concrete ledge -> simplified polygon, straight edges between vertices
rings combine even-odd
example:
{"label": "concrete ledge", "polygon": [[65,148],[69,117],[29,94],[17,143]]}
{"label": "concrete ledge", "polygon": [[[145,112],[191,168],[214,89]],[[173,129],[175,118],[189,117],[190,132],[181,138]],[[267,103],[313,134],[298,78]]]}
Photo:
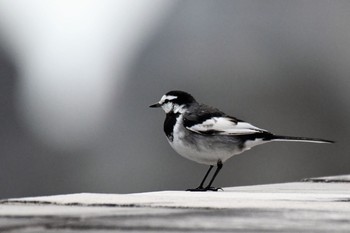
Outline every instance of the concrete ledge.
{"label": "concrete ledge", "polygon": [[[49,196],[21,198],[2,200],[0,204],[0,232],[83,232],[89,230],[103,232],[116,231],[120,232],[129,231],[147,232],[151,231],[178,232],[188,231],[193,232],[230,232],[234,231],[247,232],[350,232],[350,183],[346,181],[342,182],[320,182],[301,182],[227,188],[219,192],[199,192],[169,191],[127,194],[103,194],[85,193]],[[327,180],[334,179],[339,180],[339,177],[328,177]],[[350,176],[342,176],[342,179],[348,179]]]}
{"label": "concrete ledge", "polygon": [[11,199],[2,201],[3,204],[46,204],[76,206],[102,206],[111,207],[115,206],[124,207],[149,207],[194,208],[212,208],[216,209],[221,208],[290,208],[297,209],[302,207],[312,209],[320,209],[324,208],[323,204],[330,205],[334,208],[343,206],[343,202],[350,202],[350,184],[334,183],[286,183],[284,184],[264,185],[228,188],[224,188],[224,191],[214,192],[196,192],[174,191],[168,191],[128,194],[106,194],[86,193],[48,196]]}

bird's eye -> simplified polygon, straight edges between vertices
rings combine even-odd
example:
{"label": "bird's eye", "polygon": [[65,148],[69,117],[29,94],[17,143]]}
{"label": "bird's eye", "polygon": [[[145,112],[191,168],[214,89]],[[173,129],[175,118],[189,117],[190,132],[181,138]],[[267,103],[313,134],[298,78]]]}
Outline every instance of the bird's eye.
{"label": "bird's eye", "polygon": [[164,103],[168,103],[169,101],[167,98],[164,102]]}

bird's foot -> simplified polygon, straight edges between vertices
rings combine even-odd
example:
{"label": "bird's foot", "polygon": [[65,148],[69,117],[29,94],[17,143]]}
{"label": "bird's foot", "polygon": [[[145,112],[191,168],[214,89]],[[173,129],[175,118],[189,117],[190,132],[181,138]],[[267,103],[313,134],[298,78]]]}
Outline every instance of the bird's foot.
{"label": "bird's foot", "polygon": [[200,186],[199,187],[192,189],[188,189],[185,191],[198,192],[213,191],[224,190],[221,188],[209,187],[205,187],[205,188]]}

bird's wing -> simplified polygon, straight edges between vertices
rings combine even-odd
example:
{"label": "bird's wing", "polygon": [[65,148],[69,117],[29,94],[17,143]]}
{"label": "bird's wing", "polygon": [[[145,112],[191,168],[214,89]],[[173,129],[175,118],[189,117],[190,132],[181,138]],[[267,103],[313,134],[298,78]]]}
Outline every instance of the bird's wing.
{"label": "bird's wing", "polygon": [[267,131],[254,126],[249,123],[239,120],[233,117],[229,116],[218,110],[207,106],[200,106],[199,108],[192,112],[184,115],[184,127],[191,131],[199,134],[214,135],[245,135],[268,132]]}

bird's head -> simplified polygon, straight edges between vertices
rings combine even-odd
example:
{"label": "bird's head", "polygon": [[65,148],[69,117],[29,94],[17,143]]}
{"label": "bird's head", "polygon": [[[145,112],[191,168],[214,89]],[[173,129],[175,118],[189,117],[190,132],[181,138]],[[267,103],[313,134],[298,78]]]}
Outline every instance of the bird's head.
{"label": "bird's head", "polygon": [[190,105],[197,102],[196,101],[190,94],[182,91],[171,91],[162,96],[162,97],[159,102],[156,103],[152,105],[150,105],[151,108],[155,108],[162,107],[166,114],[167,113],[173,112],[174,113],[181,113],[185,112]]}

